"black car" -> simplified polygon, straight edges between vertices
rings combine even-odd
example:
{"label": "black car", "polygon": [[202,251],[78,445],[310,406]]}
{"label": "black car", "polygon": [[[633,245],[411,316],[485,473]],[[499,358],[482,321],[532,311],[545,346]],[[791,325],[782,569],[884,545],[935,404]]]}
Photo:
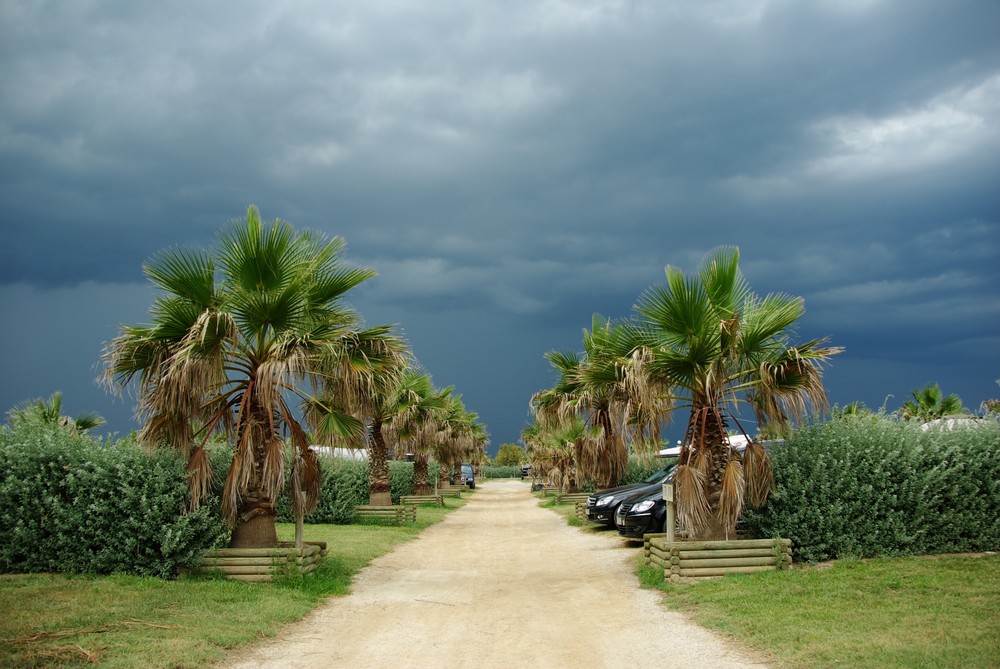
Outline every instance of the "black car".
{"label": "black car", "polygon": [[662,483],[656,490],[652,490],[644,495],[633,497],[619,505],[615,514],[614,521],[620,535],[626,538],[640,540],[646,534],[664,532],[666,517],[666,505],[663,498]]}
{"label": "black car", "polygon": [[461,464],[460,470],[461,484],[467,486],[471,489],[475,489],[475,478],[473,468],[471,464]]}
{"label": "black car", "polygon": [[675,465],[672,463],[659,471],[638,482],[596,492],[588,496],[586,511],[587,517],[590,521],[611,526],[615,525],[615,512],[624,501],[644,496],[658,488],[662,488],[662,484],[671,474]]}

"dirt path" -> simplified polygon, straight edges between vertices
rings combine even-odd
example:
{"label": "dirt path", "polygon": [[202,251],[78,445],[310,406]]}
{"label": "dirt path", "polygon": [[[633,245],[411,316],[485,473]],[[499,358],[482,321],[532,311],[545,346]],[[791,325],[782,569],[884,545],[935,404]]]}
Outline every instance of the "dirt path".
{"label": "dirt path", "polygon": [[562,518],[540,507],[526,484],[518,481],[489,481],[465,505],[417,538],[375,561],[357,576],[350,596],[330,600],[304,619],[285,628],[278,639],[241,651],[222,667],[229,669],[318,667],[483,669],[534,666],[550,669],[651,667],[666,668],[765,668],[747,652],[658,604],[658,593],[640,589],[634,574],[635,547],[627,547],[614,535],[592,535],[568,526]]}

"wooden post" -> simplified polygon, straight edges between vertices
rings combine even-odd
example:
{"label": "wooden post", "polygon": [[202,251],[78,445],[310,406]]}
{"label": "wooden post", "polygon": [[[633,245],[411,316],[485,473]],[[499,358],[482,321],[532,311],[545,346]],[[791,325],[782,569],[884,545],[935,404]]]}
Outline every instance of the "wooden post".
{"label": "wooden post", "polygon": [[675,542],[675,536],[676,514],[673,482],[663,483],[663,496],[666,506],[666,520],[665,525],[666,541],[671,542]]}

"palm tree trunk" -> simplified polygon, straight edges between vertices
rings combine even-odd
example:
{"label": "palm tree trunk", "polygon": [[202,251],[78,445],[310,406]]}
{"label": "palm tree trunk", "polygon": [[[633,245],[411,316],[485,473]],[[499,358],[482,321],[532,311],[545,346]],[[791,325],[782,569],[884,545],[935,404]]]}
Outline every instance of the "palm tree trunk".
{"label": "palm tree trunk", "polygon": [[387,461],[387,447],[382,431],[382,420],[374,420],[372,428],[372,441],[369,453],[370,475],[370,497],[369,504],[375,506],[388,506],[392,504],[390,479]]}
{"label": "palm tree trunk", "polygon": [[438,483],[437,487],[440,488],[450,485],[450,478],[451,466],[450,462],[443,460],[439,461],[440,466],[438,476]]}
{"label": "palm tree trunk", "polygon": [[413,495],[428,495],[432,494],[431,488],[429,482],[429,469],[428,456],[425,454],[416,454],[414,458],[414,474]]}
{"label": "palm tree trunk", "polygon": [[277,545],[276,518],[273,502],[261,494],[250,495],[241,502],[237,519],[229,544],[229,548],[270,548]]}
{"label": "palm tree trunk", "polygon": [[705,489],[709,510],[709,522],[703,528],[695,528],[693,539],[700,540],[725,540],[727,536],[727,529],[720,515],[720,495],[722,488],[725,469],[729,458],[725,420],[717,406],[692,408],[692,417],[691,442],[696,449],[704,451],[707,456],[707,468],[702,471],[706,477]]}

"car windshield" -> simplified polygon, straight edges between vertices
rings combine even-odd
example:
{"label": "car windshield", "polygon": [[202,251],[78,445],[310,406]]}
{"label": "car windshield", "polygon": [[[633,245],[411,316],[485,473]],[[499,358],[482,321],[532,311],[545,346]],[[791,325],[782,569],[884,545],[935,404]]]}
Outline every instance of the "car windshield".
{"label": "car windshield", "polygon": [[644,479],[644,483],[651,484],[659,482],[675,467],[673,463]]}

